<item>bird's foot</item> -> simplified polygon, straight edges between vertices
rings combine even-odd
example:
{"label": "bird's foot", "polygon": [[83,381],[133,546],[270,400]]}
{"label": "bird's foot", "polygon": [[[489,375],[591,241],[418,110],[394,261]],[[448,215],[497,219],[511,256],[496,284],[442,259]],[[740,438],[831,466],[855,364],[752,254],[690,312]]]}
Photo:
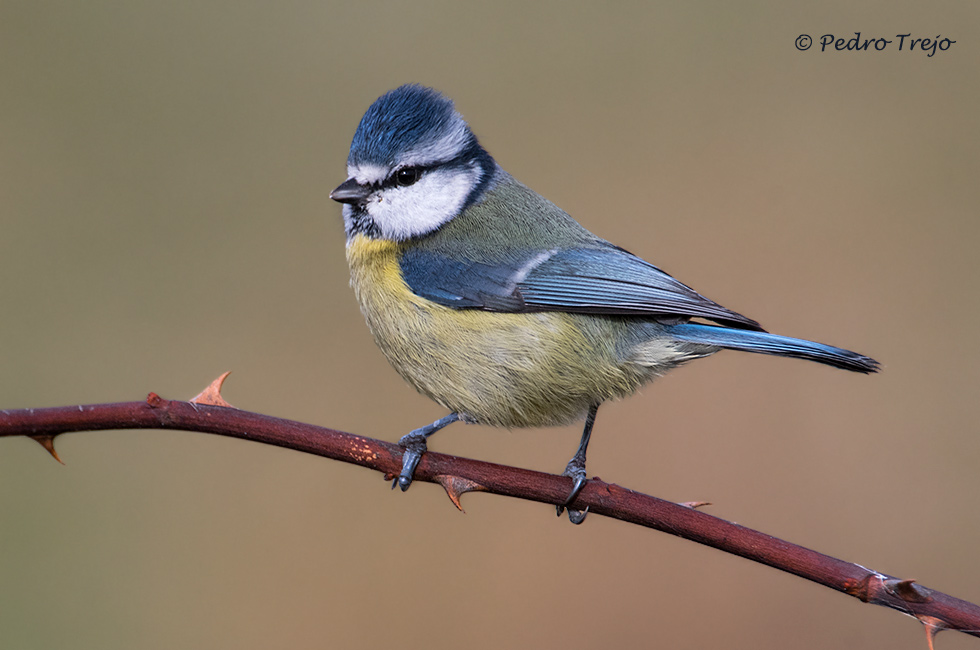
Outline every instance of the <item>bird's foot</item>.
{"label": "bird's foot", "polygon": [[588,508],[581,511],[568,508],[576,499],[587,482],[584,455],[576,454],[568,463],[565,470],[562,475],[567,476],[573,479],[573,488],[563,504],[556,507],[557,515],[560,516],[567,507],[569,520],[574,524],[581,524],[585,519],[588,513]]}
{"label": "bird's foot", "polygon": [[426,426],[414,430],[400,439],[398,444],[405,449],[403,456],[403,466],[399,476],[393,481],[392,490],[398,485],[402,491],[406,491],[412,483],[415,470],[422,456],[427,450],[427,438],[448,425],[461,419],[462,415],[454,412],[447,415]]}
{"label": "bird's foot", "polygon": [[405,492],[412,484],[414,472],[422,456],[427,450],[427,427],[414,430],[399,440],[399,445],[404,448],[403,459],[403,465],[399,476],[395,478],[392,484],[392,490],[397,486]]}

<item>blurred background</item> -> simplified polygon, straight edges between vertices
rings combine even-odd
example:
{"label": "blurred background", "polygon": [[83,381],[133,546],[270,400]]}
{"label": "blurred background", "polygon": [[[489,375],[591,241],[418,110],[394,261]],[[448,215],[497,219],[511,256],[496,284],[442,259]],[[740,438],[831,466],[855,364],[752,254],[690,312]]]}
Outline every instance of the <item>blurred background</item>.
{"label": "blurred background", "polygon": [[[710,500],[709,512],[806,546],[980,602],[980,442],[977,407],[980,360],[979,186],[980,6],[972,2],[820,3],[524,3],[144,2],[5,0],[0,18],[0,409],[139,400],[152,390],[169,399],[189,399],[224,370],[233,370],[224,397],[241,408],[392,440],[444,413],[398,378],[374,346],[348,285],[340,210],[327,193],[345,179],[346,149],[363,111],[384,91],[413,80],[447,92],[501,165],[596,232],[655,263],[699,291],[776,331],[855,349],[883,362],[881,375],[862,376],[797,361],[726,352],[680,369],[628,400],[603,407],[590,448],[589,474],[671,500]],[[545,506],[480,494],[465,495],[460,515],[437,486],[422,483],[403,495],[370,471],[286,450],[194,433],[124,430],[64,435],[57,442],[63,467],[28,438],[0,439],[0,647],[13,648],[733,647],[737,648],[926,647],[917,621],[693,543],[595,516],[576,528]],[[510,432],[456,424],[432,441],[439,451],[554,472],[561,471],[577,444],[580,427]],[[864,37],[949,37],[957,42],[946,52],[819,52],[822,34],[851,38],[859,29]],[[940,648],[976,647],[977,640],[949,632],[938,639]],[[815,40],[809,52],[793,45],[804,32]]]}

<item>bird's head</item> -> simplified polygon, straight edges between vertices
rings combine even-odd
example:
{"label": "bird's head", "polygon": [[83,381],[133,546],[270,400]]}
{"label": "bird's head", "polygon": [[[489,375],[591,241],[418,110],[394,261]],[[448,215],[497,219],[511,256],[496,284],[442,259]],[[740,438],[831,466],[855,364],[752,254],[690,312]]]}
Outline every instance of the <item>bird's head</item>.
{"label": "bird's head", "polygon": [[433,232],[453,218],[478,199],[493,174],[495,164],[449,99],[429,88],[411,83],[389,91],[374,102],[363,116],[354,135],[347,163],[348,179],[331,193],[331,198],[342,203],[347,235],[363,234],[375,238],[401,241]]}

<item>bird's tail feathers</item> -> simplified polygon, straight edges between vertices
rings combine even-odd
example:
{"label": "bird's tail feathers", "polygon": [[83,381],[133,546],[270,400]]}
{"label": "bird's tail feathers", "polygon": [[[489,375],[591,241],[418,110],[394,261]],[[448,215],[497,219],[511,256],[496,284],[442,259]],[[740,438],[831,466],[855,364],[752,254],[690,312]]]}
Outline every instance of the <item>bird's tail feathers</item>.
{"label": "bird's tail feathers", "polygon": [[847,350],[819,343],[762,332],[695,323],[685,323],[670,326],[671,334],[679,340],[729,349],[809,360],[856,372],[873,373],[879,371],[879,363],[872,358]]}

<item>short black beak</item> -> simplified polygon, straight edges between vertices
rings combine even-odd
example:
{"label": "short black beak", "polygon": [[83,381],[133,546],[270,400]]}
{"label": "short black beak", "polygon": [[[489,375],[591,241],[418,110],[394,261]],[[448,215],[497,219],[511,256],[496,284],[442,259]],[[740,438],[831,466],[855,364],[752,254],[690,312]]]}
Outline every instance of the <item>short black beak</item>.
{"label": "short black beak", "polygon": [[371,190],[371,185],[361,185],[353,178],[349,178],[330,193],[330,198],[341,203],[355,204],[364,202],[370,194]]}

